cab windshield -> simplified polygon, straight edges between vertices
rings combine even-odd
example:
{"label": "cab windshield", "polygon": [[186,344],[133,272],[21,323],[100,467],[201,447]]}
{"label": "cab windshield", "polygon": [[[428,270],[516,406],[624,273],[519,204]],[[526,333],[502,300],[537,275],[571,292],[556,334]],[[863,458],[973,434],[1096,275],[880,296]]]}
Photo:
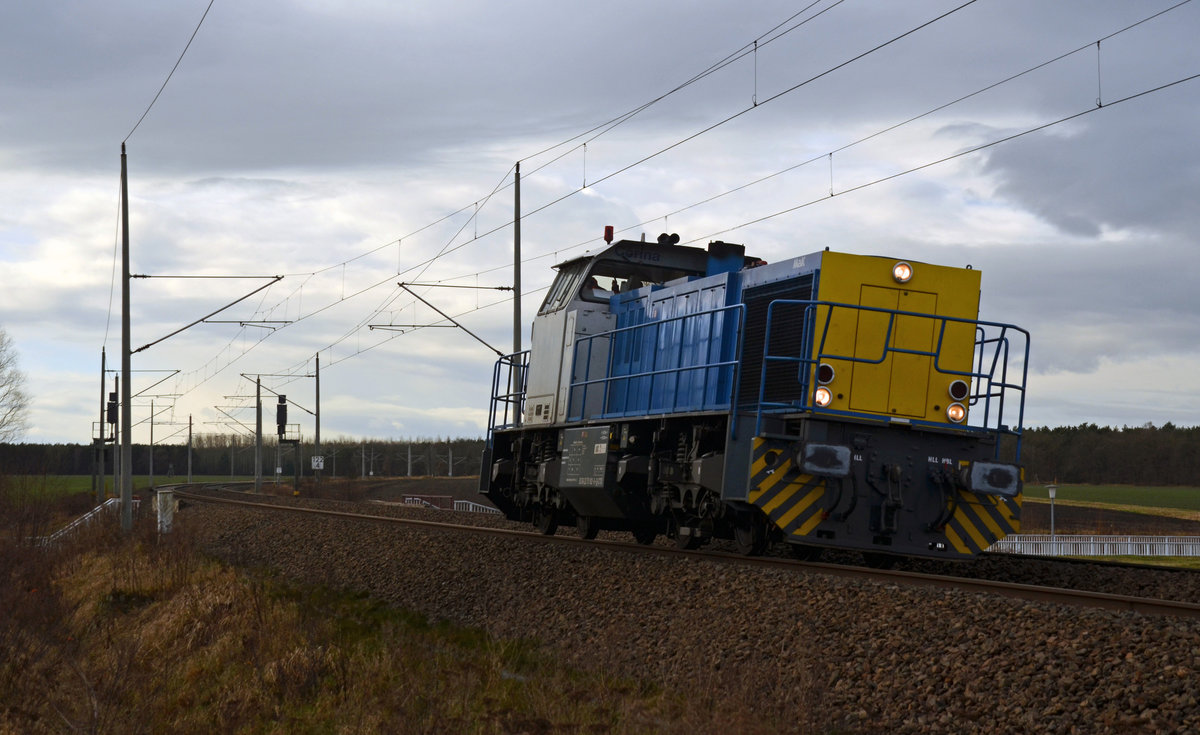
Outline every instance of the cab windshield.
{"label": "cab windshield", "polygon": [[546,296],[539,310],[538,314],[544,314],[556,311],[564,306],[570,299],[577,289],[579,283],[582,279],[588,264],[586,260],[581,260],[576,262],[567,264],[559,271]]}
{"label": "cab windshield", "polygon": [[544,314],[556,311],[567,305],[576,295],[584,301],[607,304],[614,294],[621,294],[650,285],[658,285],[691,275],[699,276],[704,274],[676,268],[666,268],[645,263],[613,260],[590,261],[582,259],[562,266],[537,313]]}
{"label": "cab windshield", "polygon": [[607,303],[611,295],[625,293],[649,285],[661,285],[667,282],[690,275],[702,275],[683,270],[658,267],[648,264],[609,260],[600,260],[593,265],[583,286],[580,296],[583,300]]}

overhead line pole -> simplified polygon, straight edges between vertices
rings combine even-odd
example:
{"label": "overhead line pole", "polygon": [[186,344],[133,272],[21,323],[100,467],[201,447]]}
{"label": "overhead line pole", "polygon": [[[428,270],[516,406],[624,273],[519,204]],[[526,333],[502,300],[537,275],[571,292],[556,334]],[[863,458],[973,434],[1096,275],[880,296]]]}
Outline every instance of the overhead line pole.
{"label": "overhead line pole", "polygon": [[101,373],[99,440],[93,439],[97,446],[97,474],[98,484],[96,488],[96,505],[103,503],[105,499],[106,474],[105,469],[105,453],[107,449],[106,422],[106,388],[105,384],[106,370],[106,353],[102,345]]}
{"label": "overhead line pole", "polygon": [[262,414],[261,391],[261,377],[256,378],[256,419],[255,442],[255,493],[261,493],[262,489]]}
{"label": "overhead line pole", "polygon": [[520,189],[520,162],[518,161],[515,166],[514,189],[514,252],[513,319],[513,354],[521,352],[522,342],[521,295],[521,212]]}
{"label": "overhead line pole", "polygon": [[119,374],[114,377],[114,386],[111,396],[114,404],[114,420],[111,425],[113,450],[112,463],[112,484],[114,497],[119,500],[121,493],[121,483],[120,466],[121,462],[120,441],[120,422],[119,418],[120,408],[119,402],[121,378]]}
{"label": "overhead line pole", "polygon": [[120,469],[121,527],[124,532],[130,532],[133,526],[132,503],[132,448],[131,435],[132,419],[131,378],[130,289],[130,260],[128,198],[127,159],[125,145],[122,141],[121,151],[122,269],[122,332],[121,419],[121,450]]}
{"label": "overhead line pole", "polygon": [[[513,335],[513,359],[515,363],[515,356],[522,351],[521,278],[521,211],[520,188],[520,161],[515,165],[514,188],[514,236]],[[519,367],[514,364],[511,371],[511,394],[515,398],[520,391],[523,380]],[[521,420],[520,405],[514,405],[514,419],[518,424]]]}
{"label": "overhead line pole", "polygon": [[[321,450],[320,415],[320,374],[319,351],[315,356],[315,400],[316,404],[315,419],[315,439],[314,456],[323,458]],[[315,482],[320,484],[322,470],[320,469],[314,469]]]}

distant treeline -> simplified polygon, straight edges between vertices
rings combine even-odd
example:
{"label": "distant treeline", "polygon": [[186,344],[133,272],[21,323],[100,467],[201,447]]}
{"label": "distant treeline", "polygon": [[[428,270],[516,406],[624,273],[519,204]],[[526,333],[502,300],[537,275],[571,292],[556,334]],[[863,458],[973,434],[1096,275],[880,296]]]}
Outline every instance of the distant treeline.
{"label": "distant treeline", "polygon": [[1168,423],[1160,427],[1152,426],[1113,428],[1087,424],[1069,427],[1026,429],[1023,442],[1022,461],[1026,469],[1026,481],[1030,483],[1071,483],[1165,485],[1183,485],[1200,486],[1200,427],[1177,427]]}
{"label": "distant treeline", "polygon": [[[461,476],[478,475],[484,440],[480,438],[461,438],[366,441],[341,438],[322,442],[321,454],[324,458],[324,476],[350,477],[369,476]],[[91,445],[61,444],[0,444],[0,474],[91,475],[93,471],[95,452]],[[193,437],[191,456],[192,475],[219,476],[254,476],[254,441],[247,436],[203,434]],[[158,478],[187,476],[188,452],[186,444],[156,445],[153,455],[153,474]],[[151,455],[148,445],[134,444],[132,450],[133,474],[151,475]],[[273,436],[264,441],[262,465],[264,476],[272,476],[276,467],[277,445]],[[294,475],[295,448],[285,443],[279,453],[283,476]],[[304,476],[311,476],[314,447],[310,441],[300,444],[300,465]],[[109,445],[104,458],[106,473],[112,472],[113,448]]]}
{"label": "distant treeline", "polygon": [[[1157,485],[1200,485],[1200,427],[1181,428],[1168,423],[1161,427],[1147,426],[1114,428],[1087,424],[1069,427],[1027,429],[1024,435],[1022,457],[1028,483],[1107,483]],[[462,476],[479,474],[484,439],[474,438],[361,441],[342,438],[322,443],[326,476]],[[93,471],[93,447],[67,444],[0,444],[0,474],[61,474],[90,475]],[[254,442],[245,436],[203,434],[193,438],[192,471],[195,476],[253,476]],[[173,444],[155,447],[153,471],[156,477],[187,475],[187,446]],[[134,475],[150,475],[150,451],[146,445],[133,446]],[[264,445],[263,474],[270,477],[275,469],[276,448],[273,437]],[[293,446],[285,445],[281,454],[284,476],[294,475]],[[302,444],[300,459],[304,475],[311,475],[312,444]],[[105,460],[107,471],[112,472],[111,446]]]}

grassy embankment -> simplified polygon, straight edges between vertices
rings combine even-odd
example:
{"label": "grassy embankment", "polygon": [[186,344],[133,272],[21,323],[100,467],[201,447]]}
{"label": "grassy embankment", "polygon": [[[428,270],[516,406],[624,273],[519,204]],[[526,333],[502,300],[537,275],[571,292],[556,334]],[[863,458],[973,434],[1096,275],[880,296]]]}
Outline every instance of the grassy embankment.
{"label": "grassy embankment", "polygon": [[[1102,508],[1200,521],[1200,487],[1157,487],[1151,486],[1063,484],[1057,486],[1055,504]],[[1026,501],[1050,503],[1046,485],[1026,485],[1024,495]]]}
{"label": "grassy embankment", "polygon": [[151,516],[142,519],[133,533],[122,535],[111,520],[94,525],[63,545],[39,548],[28,540],[48,533],[64,514],[63,499],[32,483],[0,479],[0,620],[0,733],[84,732],[411,733],[691,733],[796,731],[797,723],[747,696],[698,681],[685,692],[668,691],[653,683],[570,669],[534,642],[497,640],[477,630],[436,623],[361,595],[291,583],[262,572],[231,568],[202,555],[182,522],[171,536],[157,538]]}

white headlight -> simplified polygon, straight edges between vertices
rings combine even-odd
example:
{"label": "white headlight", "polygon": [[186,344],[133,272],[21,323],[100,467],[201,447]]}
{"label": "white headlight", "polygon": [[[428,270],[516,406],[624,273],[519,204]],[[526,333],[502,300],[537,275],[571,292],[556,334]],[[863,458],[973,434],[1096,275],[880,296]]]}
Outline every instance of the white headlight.
{"label": "white headlight", "polygon": [[961,403],[952,403],[947,407],[946,412],[947,419],[951,422],[956,423],[960,423],[965,419],[967,412],[966,408]]}
{"label": "white headlight", "polygon": [[905,283],[909,281],[913,275],[913,268],[908,262],[897,262],[893,267],[892,272],[893,278],[899,283]]}
{"label": "white headlight", "polygon": [[831,391],[826,386],[819,386],[814,393],[814,403],[819,407],[826,407],[831,403],[832,397]]}

